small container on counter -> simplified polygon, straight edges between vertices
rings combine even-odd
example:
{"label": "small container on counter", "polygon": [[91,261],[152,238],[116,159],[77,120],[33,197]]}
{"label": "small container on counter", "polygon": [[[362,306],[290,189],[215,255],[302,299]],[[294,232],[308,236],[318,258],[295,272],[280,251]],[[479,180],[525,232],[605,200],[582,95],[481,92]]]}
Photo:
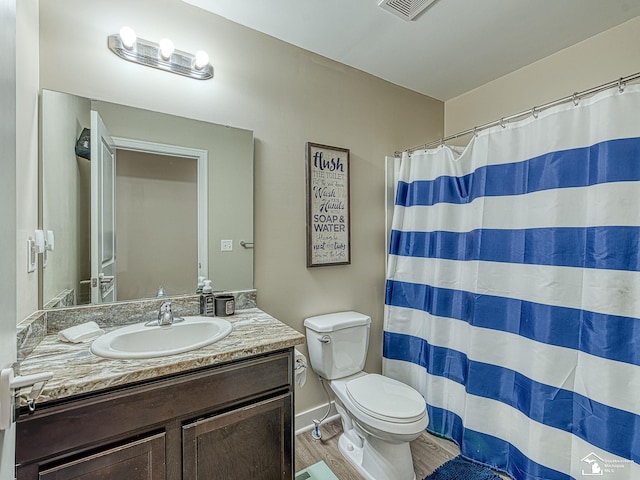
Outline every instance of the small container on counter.
{"label": "small container on counter", "polygon": [[204,284],[200,298],[200,314],[206,316],[214,316],[215,312],[215,301],[213,293],[213,289],[211,284],[211,280],[204,280]]}
{"label": "small container on counter", "polygon": [[225,295],[219,295],[215,297],[215,316],[222,317],[233,315],[235,312],[235,299],[233,295],[223,294]]}

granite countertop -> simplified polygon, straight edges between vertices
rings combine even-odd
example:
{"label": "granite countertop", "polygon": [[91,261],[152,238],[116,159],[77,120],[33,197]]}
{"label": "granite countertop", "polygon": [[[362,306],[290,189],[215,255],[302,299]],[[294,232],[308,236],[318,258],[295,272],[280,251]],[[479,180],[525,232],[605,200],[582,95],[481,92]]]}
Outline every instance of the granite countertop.
{"label": "granite countertop", "polygon": [[[305,336],[257,308],[236,311],[235,315],[226,318],[233,326],[232,332],[225,338],[215,343],[190,352],[149,359],[116,360],[99,357],[91,353],[90,348],[91,342],[74,344],[60,341],[56,333],[47,335],[20,364],[20,375],[26,375],[49,371],[53,373],[53,378],[47,382],[38,400],[37,404],[123,385],[241,359],[288,348],[305,342]],[[22,389],[19,395],[20,406],[26,406],[29,389]],[[118,327],[105,328],[105,330],[112,330]]]}

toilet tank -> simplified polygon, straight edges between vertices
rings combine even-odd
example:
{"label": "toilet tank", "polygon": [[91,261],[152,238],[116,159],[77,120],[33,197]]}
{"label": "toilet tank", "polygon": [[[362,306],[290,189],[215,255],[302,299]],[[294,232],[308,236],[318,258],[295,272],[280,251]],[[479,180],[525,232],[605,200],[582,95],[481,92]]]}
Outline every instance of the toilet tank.
{"label": "toilet tank", "polygon": [[306,331],[307,346],[312,369],[322,377],[329,380],[341,378],[357,373],[363,370],[367,354],[369,339],[369,333],[371,320],[369,316],[353,311],[346,311],[316,316],[305,319],[304,324]]}

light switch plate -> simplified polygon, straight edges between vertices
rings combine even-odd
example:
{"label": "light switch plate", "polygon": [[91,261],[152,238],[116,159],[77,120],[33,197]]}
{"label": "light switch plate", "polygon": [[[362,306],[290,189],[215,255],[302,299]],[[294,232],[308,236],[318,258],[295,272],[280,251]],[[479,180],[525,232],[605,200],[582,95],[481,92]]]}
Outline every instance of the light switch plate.
{"label": "light switch plate", "polygon": [[232,251],[233,249],[233,240],[221,240],[221,251]]}

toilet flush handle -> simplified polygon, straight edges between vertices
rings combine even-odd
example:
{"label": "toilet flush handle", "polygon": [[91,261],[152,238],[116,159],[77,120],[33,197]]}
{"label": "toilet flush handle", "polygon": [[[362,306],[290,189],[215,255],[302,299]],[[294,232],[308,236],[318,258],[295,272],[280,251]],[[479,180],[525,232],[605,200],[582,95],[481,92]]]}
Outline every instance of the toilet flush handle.
{"label": "toilet flush handle", "polygon": [[331,339],[329,335],[325,335],[317,339],[322,343],[327,344],[331,343]]}

